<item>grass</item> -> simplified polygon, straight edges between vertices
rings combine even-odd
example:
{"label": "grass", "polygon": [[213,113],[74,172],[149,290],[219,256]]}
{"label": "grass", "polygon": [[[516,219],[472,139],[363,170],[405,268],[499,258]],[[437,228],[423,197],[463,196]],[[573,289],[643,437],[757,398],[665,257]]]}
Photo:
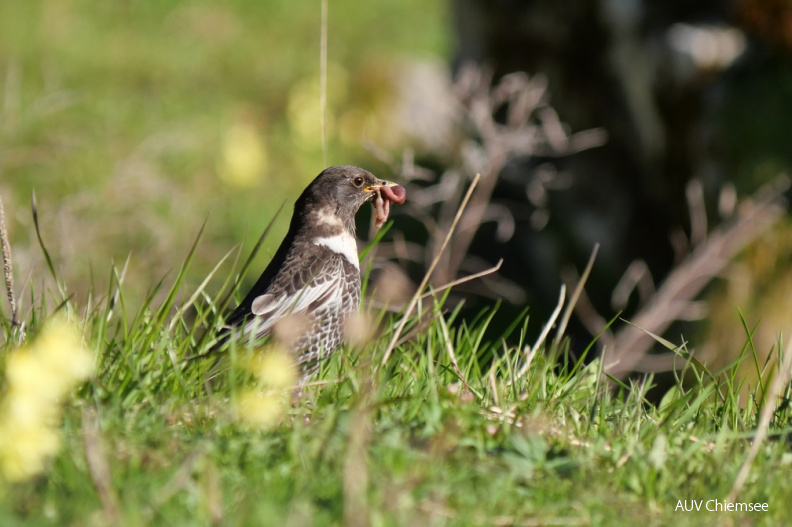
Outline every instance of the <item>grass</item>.
{"label": "grass", "polygon": [[[737,501],[768,503],[767,513],[675,512],[679,500],[724,500],[731,490],[757,429],[763,407],[764,388],[748,388],[753,396],[741,405],[737,364],[724,372],[711,372],[695,361],[687,361],[684,375],[658,406],[642,398],[652,383],[651,377],[627,386],[603,377],[598,359],[586,364],[569,360],[565,339],[549,342],[520,377],[526,342],[514,347],[482,338],[495,307],[468,324],[456,320],[457,311],[444,308],[442,298],[418,304],[404,331],[412,337],[398,344],[387,363],[380,363],[398,319],[384,318],[382,334],[360,348],[345,347],[325,365],[319,381],[285,409],[279,424],[263,430],[240,420],[235,409],[239,392],[250,387],[243,367],[245,350],[232,345],[227,367],[218,374],[209,360],[183,360],[211,345],[203,330],[216,324],[224,302],[236,286],[239,271],[229,270],[234,254],[215,271],[230,278],[216,293],[183,290],[196,247],[192,248],[178,274],[150,290],[144,305],[134,311],[127,302],[122,269],[113,268],[105,291],[80,305],[60,293],[46,292],[26,320],[31,340],[50,311],[56,308],[84,326],[86,339],[98,355],[97,375],[67,400],[58,428],[63,447],[41,475],[26,482],[0,485],[0,525],[516,525],[723,524],[778,525],[792,519],[785,501],[792,491],[792,459],[786,440],[791,430],[788,390],[783,394]],[[12,329],[4,313],[1,373],[11,352]],[[515,321],[512,333],[524,335],[528,317]],[[745,361],[756,353],[746,344]],[[683,346],[677,350],[682,360],[689,355]]]}
{"label": "grass", "polygon": [[[408,341],[393,338],[401,319],[384,317],[382,334],[362,347],[345,347],[327,363],[318,382],[284,410],[278,425],[262,429],[238,418],[239,397],[252,386],[242,347],[233,350],[219,373],[208,360],[186,360],[207,348],[220,314],[231,304],[241,281],[256,278],[237,253],[223,254],[242,230],[261,231],[287,195],[292,196],[322,168],[318,103],[319,3],[181,2],[95,3],[30,1],[0,3],[0,75],[3,103],[0,126],[2,187],[18,269],[34,269],[20,303],[29,341],[34,343],[45,321],[57,310],[79,325],[97,357],[96,375],[68,397],[55,424],[62,446],[40,475],[20,484],[0,479],[0,525],[457,525],[782,524],[790,522],[789,393],[766,400],[776,362],[761,362],[747,323],[740,368],[753,367],[766,384],[745,387],[737,364],[717,373],[692,360],[659,406],[645,401],[652,377],[623,386],[603,377],[598,360],[585,364],[569,360],[564,334],[542,345],[523,376],[525,342],[511,346],[483,337],[496,307],[465,324],[440,300],[421,302],[403,324]],[[446,10],[441,3],[387,0],[361,9],[358,2],[329,2],[329,162],[375,163],[359,147],[364,139],[397,150],[400,143],[387,135],[392,128],[394,65],[404,53],[444,53],[451,38],[440,29]],[[676,512],[680,500],[724,500],[745,466],[751,468],[737,501],[769,503],[768,513]],[[1,312],[0,397],[8,394],[7,368],[19,333]],[[40,231],[23,211],[34,188],[44,211]],[[190,247],[195,227],[210,211],[214,211],[201,243]],[[281,215],[261,253],[279,240],[289,215]],[[510,343],[524,338],[529,319],[514,320]],[[259,156],[236,162],[235,143],[244,143]],[[181,267],[166,274],[178,251],[188,252]],[[248,179],[227,177],[235,165]],[[51,252],[37,251],[35,232]],[[677,349],[682,364],[690,356],[684,346]],[[108,261],[125,262],[106,271]]]}

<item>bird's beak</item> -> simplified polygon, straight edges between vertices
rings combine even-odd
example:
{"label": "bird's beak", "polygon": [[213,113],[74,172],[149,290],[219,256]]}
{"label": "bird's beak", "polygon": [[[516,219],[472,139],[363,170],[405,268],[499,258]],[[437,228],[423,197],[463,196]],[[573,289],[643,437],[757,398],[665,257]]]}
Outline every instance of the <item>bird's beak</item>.
{"label": "bird's beak", "polygon": [[394,203],[400,204],[404,203],[406,196],[406,190],[402,186],[392,182],[381,180],[379,184],[372,185],[364,188],[365,191],[373,195],[375,191],[380,190],[383,195],[390,201]]}

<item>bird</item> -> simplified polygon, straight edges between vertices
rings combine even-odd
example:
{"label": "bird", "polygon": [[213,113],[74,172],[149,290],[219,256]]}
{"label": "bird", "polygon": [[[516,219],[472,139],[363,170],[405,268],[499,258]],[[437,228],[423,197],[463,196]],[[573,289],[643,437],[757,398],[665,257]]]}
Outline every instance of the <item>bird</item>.
{"label": "bird", "polygon": [[377,178],[369,171],[355,166],[343,165],[326,168],[308,185],[296,201],[288,232],[272,259],[248,294],[226,320],[226,330],[240,332],[241,338],[258,340],[271,334],[280,321],[298,319],[298,330],[286,344],[300,370],[300,385],[318,372],[320,362],[342,344],[346,319],[360,308],[361,278],[355,230],[355,215],[364,203],[373,202],[375,210],[375,224],[378,228],[385,222],[391,202],[401,204],[406,200],[406,190],[401,185]]}

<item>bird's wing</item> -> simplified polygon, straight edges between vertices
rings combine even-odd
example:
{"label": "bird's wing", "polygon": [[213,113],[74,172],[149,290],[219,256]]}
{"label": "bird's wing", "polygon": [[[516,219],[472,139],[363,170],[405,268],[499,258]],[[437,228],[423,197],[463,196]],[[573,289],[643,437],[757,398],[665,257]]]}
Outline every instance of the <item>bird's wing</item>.
{"label": "bird's wing", "polygon": [[251,303],[250,314],[255,316],[249,317],[242,331],[260,337],[267,335],[275,324],[290,315],[301,315],[314,310],[319,306],[341,303],[344,289],[343,257],[330,251],[310,252],[287,262],[267,292],[254,298]]}

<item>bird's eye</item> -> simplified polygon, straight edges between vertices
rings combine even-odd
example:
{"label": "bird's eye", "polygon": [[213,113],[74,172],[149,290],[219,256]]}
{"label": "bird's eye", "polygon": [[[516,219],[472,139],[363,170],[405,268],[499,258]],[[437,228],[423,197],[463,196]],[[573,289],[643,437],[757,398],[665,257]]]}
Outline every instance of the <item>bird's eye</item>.
{"label": "bird's eye", "polygon": [[364,179],[363,177],[359,176],[358,176],[353,179],[353,183],[355,187],[360,187],[363,185]]}

